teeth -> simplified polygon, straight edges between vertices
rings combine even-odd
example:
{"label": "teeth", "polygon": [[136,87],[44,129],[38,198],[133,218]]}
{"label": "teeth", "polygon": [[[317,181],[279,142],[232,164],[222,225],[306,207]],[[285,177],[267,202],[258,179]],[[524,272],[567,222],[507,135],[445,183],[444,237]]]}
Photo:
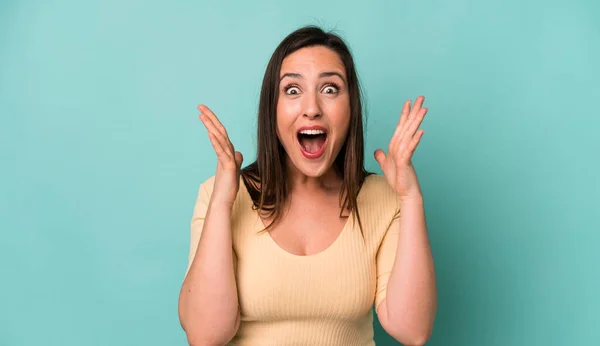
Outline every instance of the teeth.
{"label": "teeth", "polygon": [[309,135],[314,135],[325,134],[325,131],[321,130],[304,130],[300,131],[300,134]]}

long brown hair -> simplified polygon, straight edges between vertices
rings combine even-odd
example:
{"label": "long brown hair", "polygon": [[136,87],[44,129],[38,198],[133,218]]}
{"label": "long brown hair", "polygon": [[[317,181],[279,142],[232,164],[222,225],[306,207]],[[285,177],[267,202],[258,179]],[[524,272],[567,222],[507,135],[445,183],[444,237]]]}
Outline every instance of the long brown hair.
{"label": "long brown hair", "polygon": [[253,202],[253,207],[269,217],[274,217],[272,222],[264,229],[267,230],[281,218],[289,192],[287,184],[286,153],[277,136],[276,111],[279,94],[279,86],[281,65],[285,57],[301,48],[313,46],[324,46],[337,53],[344,64],[346,71],[350,103],[350,120],[348,132],[344,143],[333,164],[335,172],[344,180],[340,194],[341,218],[344,210],[350,210],[358,221],[361,231],[362,227],[357,207],[357,197],[364,181],[369,174],[364,167],[364,146],[361,92],[353,58],[347,45],[339,36],[315,26],[307,26],[290,33],[276,48],[267,66],[262,84],[258,111],[257,160],[241,170],[241,176]]}

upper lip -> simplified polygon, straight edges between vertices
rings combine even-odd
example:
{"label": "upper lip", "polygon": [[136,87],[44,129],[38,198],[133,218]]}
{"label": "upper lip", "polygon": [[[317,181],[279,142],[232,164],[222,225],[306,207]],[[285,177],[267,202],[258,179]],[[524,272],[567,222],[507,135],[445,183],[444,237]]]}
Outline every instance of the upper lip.
{"label": "upper lip", "polygon": [[304,130],[321,130],[325,132],[327,135],[327,129],[321,126],[316,125],[312,125],[310,126],[306,126],[300,127],[297,131],[297,133],[299,133]]}

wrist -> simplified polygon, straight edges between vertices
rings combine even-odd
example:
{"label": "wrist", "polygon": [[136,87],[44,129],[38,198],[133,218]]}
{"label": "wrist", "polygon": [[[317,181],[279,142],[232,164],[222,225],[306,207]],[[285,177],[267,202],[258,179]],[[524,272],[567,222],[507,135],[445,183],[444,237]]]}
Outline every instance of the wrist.
{"label": "wrist", "polygon": [[214,199],[210,201],[210,209],[217,212],[230,212],[233,207],[233,202],[218,200],[219,199]]}
{"label": "wrist", "polygon": [[419,193],[411,194],[409,195],[399,196],[399,203],[402,205],[410,205],[417,204],[421,205],[425,202],[422,195],[419,191]]}

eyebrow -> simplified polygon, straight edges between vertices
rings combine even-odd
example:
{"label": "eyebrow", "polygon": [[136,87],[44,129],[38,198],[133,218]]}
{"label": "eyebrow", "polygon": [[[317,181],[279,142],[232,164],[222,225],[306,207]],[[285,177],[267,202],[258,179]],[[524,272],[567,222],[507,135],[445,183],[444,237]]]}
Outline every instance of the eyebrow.
{"label": "eyebrow", "polygon": [[[332,71],[333,72],[324,72],[319,75],[319,78],[322,78],[334,76],[338,76],[342,81],[346,82],[342,74],[341,73]],[[303,77],[301,74],[297,73],[286,73],[281,76],[280,81],[284,78],[286,77],[297,78],[302,79]]]}

